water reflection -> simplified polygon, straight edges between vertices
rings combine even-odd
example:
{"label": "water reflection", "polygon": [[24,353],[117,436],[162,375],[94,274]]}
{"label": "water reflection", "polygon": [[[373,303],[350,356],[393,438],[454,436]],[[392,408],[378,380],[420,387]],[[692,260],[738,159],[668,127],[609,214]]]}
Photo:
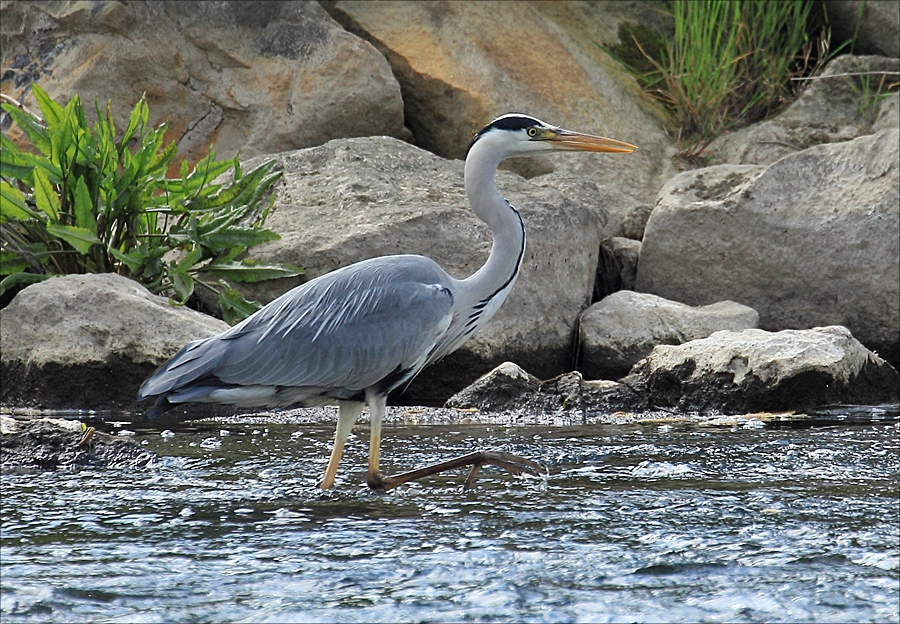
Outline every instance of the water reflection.
{"label": "water reflection", "polygon": [[401,471],[490,444],[538,460],[551,468],[549,479],[517,478],[487,467],[472,491],[461,491],[465,471],[441,475],[382,494],[364,487],[367,433],[364,426],[350,439],[336,489],[324,493],[316,487],[329,451],[333,423],[271,424],[214,421],[194,423],[168,437],[137,429],[133,440],[145,441],[164,458],[145,471],[90,470],[3,475],[1,610],[4,621],[440,621],[455,620],[580,621],[658,620],[663,621],[897,621],[900,577],[897,480],[900,469],[897,423],[848,428],[712,431],[682,426],[578,426],[559,428],[458,425],[451,427],[398,426],[386,428],[382,452],[386,470]]}

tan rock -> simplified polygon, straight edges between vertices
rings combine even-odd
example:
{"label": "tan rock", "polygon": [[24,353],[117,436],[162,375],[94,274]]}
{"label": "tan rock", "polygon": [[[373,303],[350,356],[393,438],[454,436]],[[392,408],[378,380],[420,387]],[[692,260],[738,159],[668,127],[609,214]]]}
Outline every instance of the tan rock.
{"label": "tan rock", "polygon": [[118,127],[124,127],[131,108],[146,92],[153,124],[169,121],[167,140],[177,140],[180,153],[197,161],[213,143],[220,158],[231,157],[239,150],[249,156],[315,145],[337,137],[372,135],[404,136],[401,91],[383,57],[370,45],[342,29],[314,2],[64,2],[56,3],[3,3],[4,34],[2,60],[4,93],[22,99],[26,107],[38,111],[27,85],[36,80],[53,98],[64,101],[78,93],[90,112],[95,100],[110,101]]}
{"label": "tan rock", "polygon": [[529,178],[553,172],[544,182],[559,189],[571,179],[587,179],[603,189],[583,198],[609,210],[612,216],[603,233],[614,236],[621,228],[620,212],[633,204],[651,202],[652,192],[670,172],[669,157],[674,151],[658,120],[658,110],[641,98],[637,82],[600,49],[591,24],[603,20],[603,4],[585,16],[576,3],[485,2],[430,2],[414,3],[341,1],[329,4],[331,14],[347,28],[372,42],[388,59],[402,86],[407,121],[419,146],[448,158],[463,158],[472,135],[495,116],[510,111],[524,112],[565,127],[619,139],[638,145],[641,149],[625,158],[586,159],[579,157],[548,158],[540,157],[507,162],[504,166]]}

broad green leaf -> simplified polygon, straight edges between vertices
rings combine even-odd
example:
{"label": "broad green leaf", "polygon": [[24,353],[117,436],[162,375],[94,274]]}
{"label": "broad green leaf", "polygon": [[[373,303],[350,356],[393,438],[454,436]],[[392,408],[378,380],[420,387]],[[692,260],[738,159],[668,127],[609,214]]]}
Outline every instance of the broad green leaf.
{"label": "broad green leaf", "polygon": [[181,303],[186,302],[194,290],[194,282],[192,277],[184,270],[176,266],[170,264],[169,269],[169,275],[171,279],[172,285]]}
{"label": "broad green leaf", "polygon": [[[56,102],[36,83],[32,83],[32,91],[43,115],[48,129],[52,132],[59,128],[64,116],[64,109]],[[70,103],[78,98],[77,94],[70,101]]]}
{"label": "broad green leaf", "polygon": [[152,157],[147,167],[148,172],[152,173],[159,169],[161,169],[164,173],[169,164],[174,158],[177,152],[177,144],[174,141],[161,151]]}
{"label": "broad green leaf", "polygon": [[224,290],[219,293],[218,301],[222,312],[223,320],[232,325],[236,324],[254,313],[261,308],[261,303],[254,301],[249,301],[239,292],[229,287],[225,281],[219,281]]}
{"label": "broad green leaf", "polygon": [[13,120],[26,134],[34,146],[45,156],[49,156],[51,149],[51,144],[49,135],[46,127],[42,125],[38,119],[15,106],[8,104],[2,104],[2,109],[8,113]]}
{"label": "broad green leaf", "polygon": [[108,251],[114,257],[127,266],[130,271],[134,273],[141,269],[147,259],[141,252],[136,250],[125,253],[123,253],[111,247]]}
{"label": "broad green leaf", "polygon": [[79,137],[79,123],[75,108],[80,106],[80,101],[76,96],[71,99],[65,109],[60,109],[56,123],[52,126],[48,123],[51,146],[50,160],[64,170],[68,170],[75,158],[77,145]]}
{"label": "broad green leaf", "polygon": [[273,231],[265,229],[238,226],[234,226],[223,230],[203,237],[202,241],[204,245],[212,247],[250,247],[267,242],[280,239],[279,235]]}
{"label": "broad green leaf", "polygon": [[277,265],[231,262],[233,263],[212,263],[196,269],[200,272],[211,272],[220,277],[239,282],[256,282],[271,279],[296,276],[305,273],[304,268],[288,265],[281,266]]}
{"label": "broad green leaf", "polygon": [[0,157],[0,169],[5,177],[24,181],[31,186],[32,174],[34,167],[32,166],[10,162],[5,160]]}
{"label": "broad green leaf", "polygon": [[49,180],[55,184],[61,182],[61,170],[52,164],[46,156],[20,151],[16,145],[4,134],[0,132],[0,167],[4,176],[19,178],[28,185],[33,186],[32,170],[36,167],[44,168]]}
{"label": "broad green leaf", "polygon": [[97,232],[97,223],[94,211],[94,207],[86,184],[83,177],[79,177],[77,181],[75,195],[75,210],[76,226],[83,228],[92,232]]}
{"label": "broad green leaf", "polygon": [[3,180],[0,184],[0,222],[19,221],[37,217],[37,214],[28,207],[21,192]]}
{"label": "broad green leaf", "polygon": [[87,229],[71,226],[52,223],[47,225],[46,229],[48,233],[66,242],[83,255],[89,253],[90,249],[93,245],[102,243],[95,233]]}
{"label": "broad green leaf", "polygon": [[129,121],[120,143],[120,149],[125,149],[128,142],[131,139],[138,127],[145,127],[147,118],[149,113],[149,109],[145,101],[145,93],[134,107],[131,114]]}
{"label": "broad green leaf", "polygon": [[25,272],[30,266],[28,262],[18,253],[7,251],[2,251],[0,254],[0,275],[10,275],[16,273]]}
{"label": "broad green leaf", "polygon": [[55,222],[58,218],[58,214],[60,210],[60,198],[53,186],[42,169],[35,169],[34,174],[34,179],[35,183],[34,190],[35,201],[38,209],[45,213]]}
{"label": "broad green leaf", "polygon": [[53,276],[50,274],[40,274],[19,272],[12,274],[4,278],[0,283],[0,296],[9,289],[19,285],[27,285],[43,281]]}
{"label": "broad green leaf", "polygon": [[203,250],[200,248],[195,248],[186,255],[181,261],[177,263],[178,270],[186,271],[192,269],[194,265],[201,261],[203,254]]}

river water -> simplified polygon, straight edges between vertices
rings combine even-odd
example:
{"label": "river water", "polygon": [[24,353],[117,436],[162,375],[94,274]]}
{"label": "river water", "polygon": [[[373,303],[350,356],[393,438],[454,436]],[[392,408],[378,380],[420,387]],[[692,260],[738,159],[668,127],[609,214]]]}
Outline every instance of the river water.
{"label": "river water", "polygon": [[549,478],[516,477],[492,468],[483,469],[473,490],[461,491],[465,473],[450,473],[381,494],[365,488],[366,423],[351,436],[334,491],[316,489],[330,449],[333,423],[231,418],[195,422],[162,435],[158,430],[136,430],[132,438],[161,455],[150,467],[65,470],[2,475],[1,613],[3,622],[281,622],[526,621],[530,622],[739,621],[897,622],[900,617],[900,491],[900,426],[896,420],[853,426],[770,429],[750,420],[745,426],[712,428],[675,424],[533,426],[387,424],[382,447],[383,471],[392,473],[485,447],[499,448],[536,459],[549,468]]}

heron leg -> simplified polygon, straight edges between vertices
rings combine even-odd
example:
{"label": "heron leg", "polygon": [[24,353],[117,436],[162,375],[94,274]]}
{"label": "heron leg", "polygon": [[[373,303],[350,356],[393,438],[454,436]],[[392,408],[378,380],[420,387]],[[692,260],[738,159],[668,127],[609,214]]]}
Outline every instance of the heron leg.
{"label": "heron leg", "polygon": [[335,434],[334,444],[328,465],[323,479],[320,485],[321,489],[328,489],[333,486],[336,473],[343,451],[346,440],[364,406],[362,403],[349,401],[341,401],[339,404],[339,414]]}
{"label": "heron leg", "polygon": [[383,416],[385,415],[387,397],[383,395],[373,392],[367,392],[366,398],[370,414],[370,438],[369,459],[367,475],[367,483],[371,489],[383,489],[381,485],[382,481],[379,469],[380,446]]}
{"label": "heron leg", "polygon": [[371,472],[369,486],[378,489],[388,490],[408,482],[461,467],[472,466],[465,482],[464,489],[468,489],[472,484],[480,468],[485,465],[494,465],[502,468],[514,474],[528,473],[536,476],[542,476],[546,474],[546,469],[536,462],[513,454],[499,451],[477,451],[462,456],[414,470],[386,477],[382,477],[376,473],[377,481],[373,484]]}

